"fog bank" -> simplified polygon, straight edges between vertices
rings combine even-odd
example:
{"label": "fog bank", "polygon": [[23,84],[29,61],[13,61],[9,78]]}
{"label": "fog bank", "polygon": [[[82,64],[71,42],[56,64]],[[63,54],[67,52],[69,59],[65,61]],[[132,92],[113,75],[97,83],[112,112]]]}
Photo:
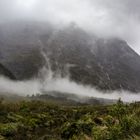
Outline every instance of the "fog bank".
{"label": "fog bank", "polygon": [[73,81],[71,81],[67,78],[57,78],[47,79],[43,82],[40,81],[40,79],[36,79],[25,81],[14,81],[7,79],[3,77],[0,77],[0,93],[4,94],[5,93],[13,94],[17,94],[21,96],[31,95],[40,93],[40,94],[45,91],[46,92],[55,91],[64,93],[69,94],[73,94],[77,95],[81,97],[86,97],[84,96],[91,97],[101,98],[108,99],[114,99],[116,100],[120,98],[124,101],[128,102],[139,101],[140,101],[140,94],[137,94],[131,93],[127,91],[117,91],[105,93],[101,91],[99,91],[95,88],[89,86],[85,86],[77,83]]}

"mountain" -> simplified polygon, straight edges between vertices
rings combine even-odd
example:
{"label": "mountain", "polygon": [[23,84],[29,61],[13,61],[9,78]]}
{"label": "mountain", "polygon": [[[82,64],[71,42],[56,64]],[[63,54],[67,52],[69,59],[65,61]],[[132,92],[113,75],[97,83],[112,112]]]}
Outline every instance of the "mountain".
{"label": "mountain", "polygon": [[93,86],[101,90],[128,90],[134,92],[140,92],[140,85],[139,87],[140,80],[140,57],[125,41],[118,38],[107,38],[109,39],[100,38],[96,36],[86,32],[77,26],[72,24],[66,27],[57,29],[48,23],[38,23],[30,22],[26,23],[22,22],[23,23],[13,23],[5,25],[0,25],[0,54],[2,54],[0,60],[15,76],[18,80],[27,79],[37,76],[40,69],[45,65],[47,69],[53,71],[53,76],[60,75],[63,77],[69,76],[71,80],[75,81],[82,84],[87,85]]}

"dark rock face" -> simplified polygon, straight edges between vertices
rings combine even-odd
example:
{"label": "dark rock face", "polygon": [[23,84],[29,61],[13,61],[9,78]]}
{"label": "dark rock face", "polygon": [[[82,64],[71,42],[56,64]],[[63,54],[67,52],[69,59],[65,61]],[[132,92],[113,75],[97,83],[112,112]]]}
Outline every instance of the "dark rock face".
{"label": "dark rock face", "polygon": [[108,40],[102,40],[98,42],[97,43],[97,47],[95,52],[94,53],[98,63],[100,64],[104,73],[107,77],[106,81],[107,85],[107,89],[113,89],[111,90],[118,89],[123,89],[132,91],[136,92],[140,91],[139,85],[140,83],[140,56],[130,48],[126,42],[118,39],[110,39]]}
{"label": "dark rock face", "polygon": [[23,51],[19,51],[19,53],[18,53],[9,60],[6,62],[5,60],[6,65],[10,70],[11,71],[12,71],[18,80],[27,79],[31,79],[29,78],[36,77],[38,73],[38,72],[40,69],[44,64],[44,60],[42,56],[41,55],[39,50],[35,48],[34,50],[34,48],[30,50],[28,49],[27,49]]}
{"label": "dark rock face", "polygon": [[18,80],[27,79],[31,78],[32,77],[37,76],[37,74],[39,70],[44,64],[44,59],[42,55],[41,56],[40,48],[38,45],[38,35],[40,35],[40,30],[42,33],[47,32],[49,32],[48,30],[46,31],[44,29],[44,27],[37,29],[38,27],[36,24],[32,26],[30,23],[26,24],[25,23],[21,23],[17,24],[13,23],[12,24],[3,26],[1,27],[0,38],[0,52],[1,56],[0,61],[15,75]]}
{"label": "dark rock face", "polygon": [[4,76],[13,80],[16,80],[15,76],[6,68],[1,64],[0,65],[0,75]]}
{"label": "dark rock face", "polygon": [[45,63],[45,59],[41,51],[43,49],[49,61],[49,65],[54,73],[54,75],[58,73],[63,77],[64,76],[69,75],[71,79],[79,83],[94,86],[102,90],[116,90],[120,89],[129,90],[135,92],[140,92],[140,57],[135,51],[130,48],[126,42],[120,39],[115,38],[105,39],[98,38],[85,32],[81,29],[77,27],[70,26],[61,30],[55,30],[52,26],[44,24],[35,24],[31,23],[29,24],[19,24],[19,26],[12,26],[12,31],[10,27],[5,30],[2,27],[0,34],[0,54],[2,54],[0,58],[1,62],[15,75],[17,79],[27,79],[37,75],[40,68],[42,68]]}

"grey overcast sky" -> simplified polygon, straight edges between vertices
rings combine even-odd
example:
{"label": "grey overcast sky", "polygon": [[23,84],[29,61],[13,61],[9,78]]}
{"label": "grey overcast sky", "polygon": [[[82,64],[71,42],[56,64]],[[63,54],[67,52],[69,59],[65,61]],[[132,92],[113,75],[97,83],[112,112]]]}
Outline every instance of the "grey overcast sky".
{"label": "grey overcast sky", "polygon": [[78,24],[78,25],[86,30],[91,31],[100,36],[108,37],[111,36],[116,36],[126,40],[130,46],[134,49],[140,54],[140,0],[0,0],[0,23],[7,22],[10,20],[28,19],[32,19],[42,21],[50,20],[49,21],[57,25],[60,24],[66,24],[72,22],[74,22]]}

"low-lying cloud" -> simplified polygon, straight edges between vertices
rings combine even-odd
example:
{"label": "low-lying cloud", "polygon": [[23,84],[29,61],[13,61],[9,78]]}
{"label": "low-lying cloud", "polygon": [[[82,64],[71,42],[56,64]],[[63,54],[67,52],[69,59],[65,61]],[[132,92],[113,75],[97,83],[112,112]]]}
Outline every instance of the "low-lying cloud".
{"label": "low-lying cloud", "polygon": [[94,88],[89,86],[85,86],[81,84],[77,84],[76,82],[72,81],[67,78],[57,78],[47,79],[43,82],[40,81],[40,79],[36,79],[25,81],[14,81],[7,79],[3,77],[0,77],[0,93],[5,94],[3,93],[10,94],[16,94],[21,96],[32,95],[34,94],[35,95],[39,93],[41,94],[41,93],[45,91],[45,93],[52,91],[62,92],[63,93],[68,94],[72,94],[77,95],[80,97],[91,97],[109,99],[114,99],[116,100],[120,98],[124,101],[127,102],[140,101],[140,94],[137,94],[131,93],[127,91],[117,91],[105,93]]}
{"label": "low-lying cloud", "polygon": [[30,95],[35,94],[40,92],[40,84],[38,80],[34,80],[22,81],[14,81],[6,78],[2,76],[1,78],[0,76],[0,93],[2,94],[6,93],[11,94],[18,94],[22,96],[24,96],[28,94]]}

